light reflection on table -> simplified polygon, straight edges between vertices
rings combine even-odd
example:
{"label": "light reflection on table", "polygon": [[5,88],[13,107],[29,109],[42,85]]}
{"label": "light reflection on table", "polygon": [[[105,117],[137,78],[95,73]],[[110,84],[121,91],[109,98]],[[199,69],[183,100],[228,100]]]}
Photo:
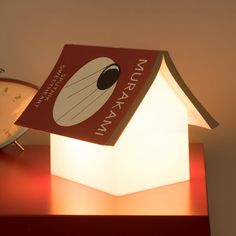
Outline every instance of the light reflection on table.
{"label": "light reflection on table", "polygon": [[79,184],[65,179],[50,175],[50,167],[49,146],[25,146],[25,152],[20,152],[16,147],[12,146],[0,151],[0,215],[74,215],[208,215],[203,154],[203,145],[199,144],[190,144],[191,180],[183,182],[123,196],[117,197]]}

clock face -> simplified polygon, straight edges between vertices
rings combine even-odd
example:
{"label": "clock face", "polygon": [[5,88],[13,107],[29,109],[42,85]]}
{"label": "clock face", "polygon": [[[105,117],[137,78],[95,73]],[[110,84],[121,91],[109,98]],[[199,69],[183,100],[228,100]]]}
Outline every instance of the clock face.
{"label": "clock face", "polygon": [[23,134],[27,129],[20,126],[14,125],[14,123],[21,114],[32,99],[35,94],[36,94],[37,90],[36,86],[18,80],[12,79],[0,78],[0,148],[2,148],[9,144],[13,142]]}

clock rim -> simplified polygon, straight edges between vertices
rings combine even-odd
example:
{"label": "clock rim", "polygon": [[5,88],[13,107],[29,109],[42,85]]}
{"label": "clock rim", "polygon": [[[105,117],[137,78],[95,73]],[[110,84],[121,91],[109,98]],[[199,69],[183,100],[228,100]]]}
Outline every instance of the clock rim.
{"label": "clock rim", "polygon": [[39,87],[29,82],[24,81],[13,78],[5,77],[0,77],[0,81],[4,81],[9,82],[20,84],[33,88],[37,91],[38,91]]}

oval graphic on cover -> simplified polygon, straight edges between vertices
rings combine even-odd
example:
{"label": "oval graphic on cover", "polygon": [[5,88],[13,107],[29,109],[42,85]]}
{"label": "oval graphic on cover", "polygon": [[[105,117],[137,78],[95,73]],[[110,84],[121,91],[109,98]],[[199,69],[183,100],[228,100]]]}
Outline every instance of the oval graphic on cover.
{"label": "oval graphic on cover", "polygon": [[67,82],[62,89],[58,95],[54,104],[53,111],[53,116],[54,120],[58,125],[63,126],[70,126],[78,124],[87,119],[97,112],[106,102],[112,94],[114,90],[117,83],[118,78],[120,74],[120,69],[119,65],[115,63],[112,59],[105,57],[101,57],[93,60],[89,62],[79,69]]}

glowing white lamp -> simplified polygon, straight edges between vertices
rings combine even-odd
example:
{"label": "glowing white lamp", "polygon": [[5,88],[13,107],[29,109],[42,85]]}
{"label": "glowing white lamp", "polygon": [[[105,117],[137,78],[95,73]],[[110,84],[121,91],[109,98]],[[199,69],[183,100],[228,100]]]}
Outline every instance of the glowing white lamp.
{"label": "glowing white lamp", "polygon": [[51,134],[51,173],[92,187],[115,195],[121,195],[177,182],[189,180],[188,132],[188,116],[186,107],[166,80],[162,73],[158,74],[147,94],[117,142],[114,146],[104,146],[57,135]]}
{"label": "glowing white lamp", "polygon": [[122,195],[183,181],[189,180],[188,124],[196,124],[203,127],[209,128],[209,126],[205,121],[179,86],[168,69],[164,57],[160,69],[148,92],[141,103],[130,121],[114,146],[106,146],[78,140],[62,136],[51,134],[51,173],[109,193],[115,195]]}
{"label": "glowing white lamp", "polygon": [[[70,45],[67,44],[52,73],[30,105],[18,121],[21,124],[53,133],[51,137],[51,174],[71,180],[114,195],[122,195],[183,181],[189,180],[189,171],[188,128],[189,124],[211,129],[218,124],[192,94],[178,73],[167,51],[155,51],[107,48]],[[43,121],[39,121],[38,117],[47,114]]]}

